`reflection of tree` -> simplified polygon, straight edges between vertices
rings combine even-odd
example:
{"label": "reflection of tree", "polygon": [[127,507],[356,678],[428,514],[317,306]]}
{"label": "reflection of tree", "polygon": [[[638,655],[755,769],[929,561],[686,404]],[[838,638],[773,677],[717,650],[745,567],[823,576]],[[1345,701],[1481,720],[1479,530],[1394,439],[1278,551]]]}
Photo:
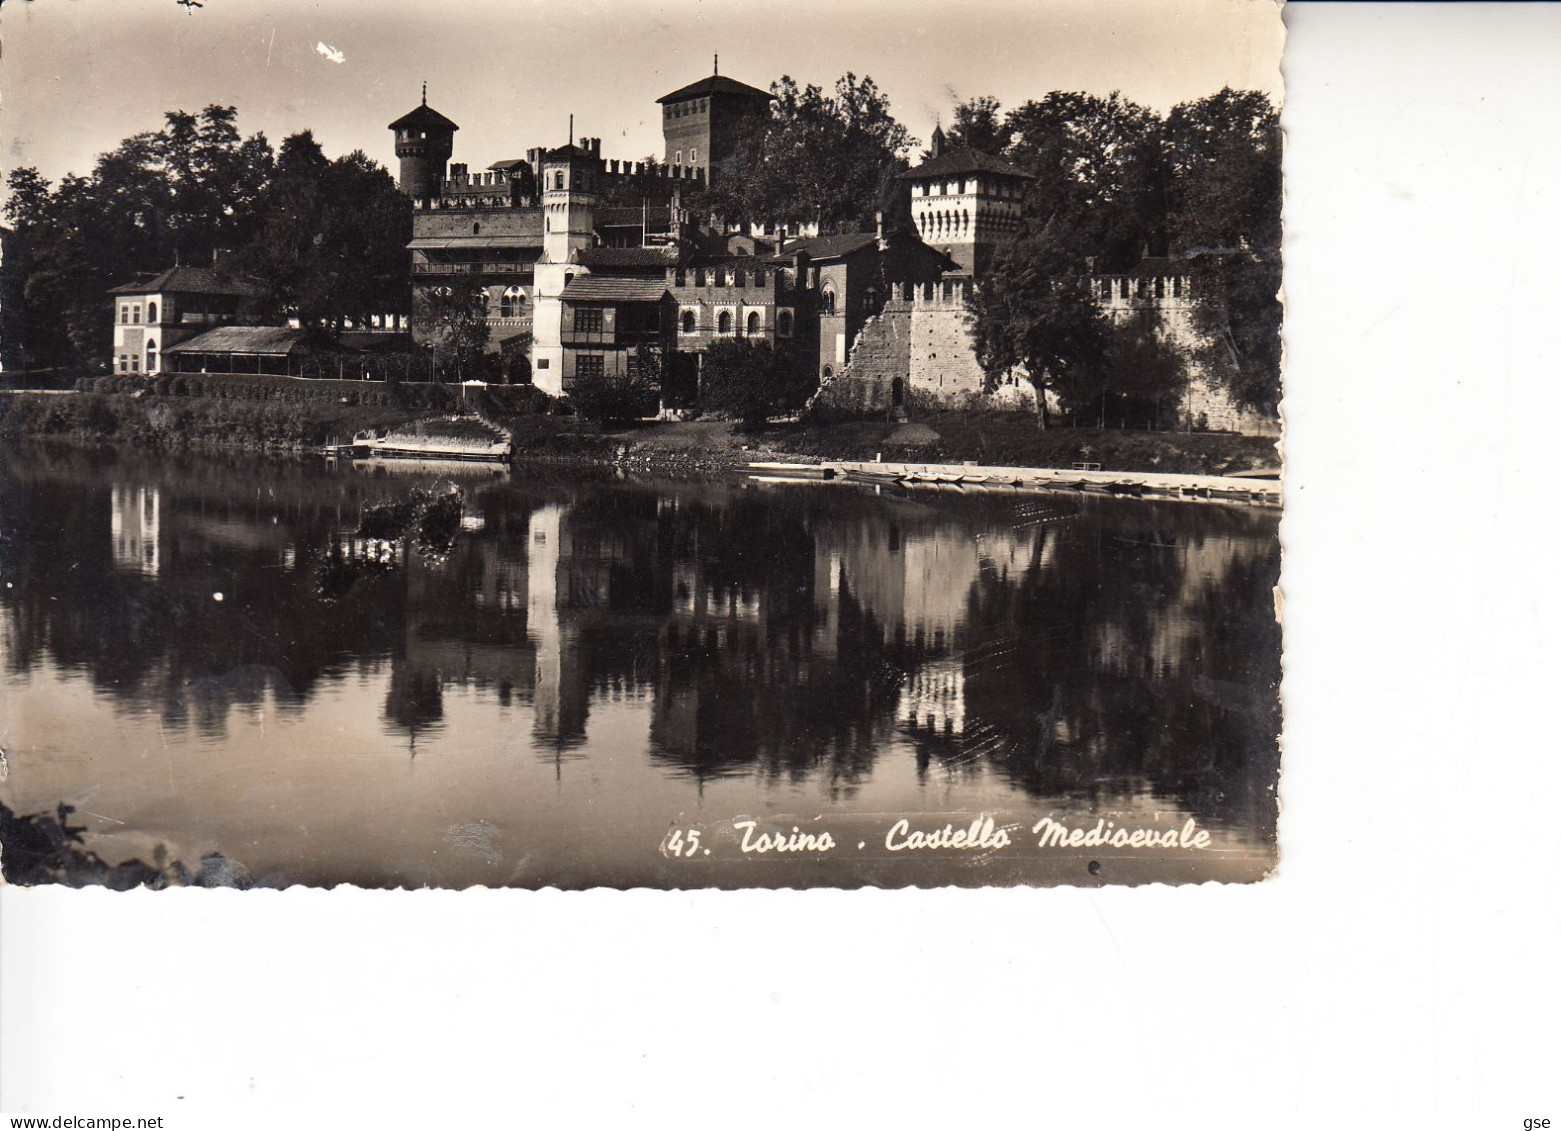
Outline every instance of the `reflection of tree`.
{"label": "reflection of tree", "polygon": [[971,664],[965,690],[968,708],[1003,738],[993,747],[992,762],[1010,781],[1037,795],[1105,795],[1133,793],[1146,782],[1152,792],[1210,816],[1265,815],[1271,825],[1277,729],[1278,627],[1272,620],[1271,588],[1277,579],[1278,551],[1270,517],[1212,508],[1178,508],[1173,534],[1163,529],[1163,509],[1114,503],[1110,523],[1056,528],[1053,567],[1010,588],[983,581],[972,594],[971,632],[989,638],[1013,635],[1004,664]]}
{"label": "reflection of tree", "polygon": [[[357,663],[389,653],[400,604],[395,588],[374,582],[351,590],[337,603],[319,601],[312,564],[330,554],[341,501],[321,491],[318,479],[306,485],[287,464],[277,464],[281,479],[258,489],[253,470],[215,460],[193,476],[133,458],[71,453],[53,456],[31,449],[7,451],[0,500],[5,527],[14,534],[6,550],[7,662],[13,671],[27,670],[47,655],[58,667],[85,671],[104,694],[159,710],[167,724],[193,724],[205,733],[221,735],[230,709],[270,699],[279,710],[296,710],[322,680],[336,678]],[[109,535],[111,491],[115,482],[142,481],[161,475],[171,480],[161,492],[157,578],[116,567]]]}

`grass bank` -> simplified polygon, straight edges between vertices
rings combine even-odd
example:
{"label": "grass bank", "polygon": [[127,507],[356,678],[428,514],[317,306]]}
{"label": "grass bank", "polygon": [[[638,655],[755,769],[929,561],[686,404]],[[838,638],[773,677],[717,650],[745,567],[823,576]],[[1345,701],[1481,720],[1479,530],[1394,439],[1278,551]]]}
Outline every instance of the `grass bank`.
{"label": "grass bank", "polygon": [[729,422],[657,423],[607,431],[574,418],[542,417],[505,421],[515,430],[519,459],[572,460],[708,470],[732,469],[753,461],[821,462],[827,460],[874,460],[940,463],[974,461],[988,465],[1069,468],[1075,463],[1096,463],[1109,470],[1217,475],[1234,471],[1279,466],[1274,439],[1210,433],[1137,432],[1105,429],[1038,429],[1033,416],[953,412],[921,414],[909,424],[860,421],[774,426],[748,433]]}
{"label": "grass bank", "polygon": [[[507,403],[489,403],[488,413],[513,431],[519,461],[607,464],[690,471],[728,471],[752,461],[886,460],[1068,468],[1075,463],[1095,463],[1108,470],[1219,474],[1279,464],[1274,440],[1225,434],[1152,432],[1065,428],[1040,430],[1031,415],[969,412],[919,413],[912,422],[846,421],[772,426],[750,432],[723,421],[659,422],[609,430],[578,417],[508,409]],[[224,396],[97,391],[60,395],[0,394],[0,435],[41,437],[165,450],[212,447],[294,451],[346,440],[364,428],[389,428],[449,412],[457,402],[392,404],[320,398],[298,399],[294,388],[283,389],[287,399],[259,387]]]}

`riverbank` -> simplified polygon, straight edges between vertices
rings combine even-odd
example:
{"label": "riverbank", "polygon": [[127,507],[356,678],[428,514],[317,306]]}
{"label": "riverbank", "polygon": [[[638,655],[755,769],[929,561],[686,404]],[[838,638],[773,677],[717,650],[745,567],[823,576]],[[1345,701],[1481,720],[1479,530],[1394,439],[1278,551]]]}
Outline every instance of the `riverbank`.
{"label": "riverbank", "polygon": [[[921,413],[912,422],[860,421],[772,425],[750,432],[725,421],[649,422],[627,428],[604,428],[576,416],[493,413],[493,418],[513,432],[518,462],[611,465],[683,472],[740,470],[752,462],[891,461],[921,463],[963,463],[1040,468],[1072,468],[1075,464],[1098,465],[1101,470],[1218,475],[1279,466],[1273,439],[1213,433],[1140,432],[1078,428],[1038,429],[1033,416],[1018,413]],[[201,396],[135,396],[118,392],[48,396],[0,391],[0,436],[28,436],[88,443],[112,443],[159,450],[211,449],[293,452],[314,450],[369,428],[391,428],[431,416],[430,409],[322,401],[263,401]]]}
{"label": "riverbank", "polygon": [[952,412],[923,414],[910,423],[863,421],[775,425],[748,433],[729,421],[661,422],[620,429],[602,429],[573,417],[524,417],[502,421],[515,432],[517,459],[541,462],[568,461],[608,462],[630,466],[713,471],[739,470],[751,463],[768,461],[816,464],[833,461],[882,461],[931,464],[960,464],[969,461],[984,465],[1066,469],[1078,464],[1098,465],[1101,470],[1206,475],[1221,475],[1280,466],[1274,439],[1227,434],[1150,432],[1072,428],[1038,429],[1033,416]]}

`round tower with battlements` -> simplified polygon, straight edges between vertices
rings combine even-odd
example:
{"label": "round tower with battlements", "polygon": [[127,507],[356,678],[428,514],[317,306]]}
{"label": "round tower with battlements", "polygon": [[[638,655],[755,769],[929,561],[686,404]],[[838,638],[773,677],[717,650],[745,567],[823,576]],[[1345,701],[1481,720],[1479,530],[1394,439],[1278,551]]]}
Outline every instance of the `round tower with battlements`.
{"label": "round tower with battlements", "polygon": [[453,149],[453,135],[459,126],[427,105],[425,84],[423,90],[423,100],[420,106],[388,125],[395,135],[395,153],[400,162],[398,186],[403,193],[414,199],[428,199],[438,196]]}

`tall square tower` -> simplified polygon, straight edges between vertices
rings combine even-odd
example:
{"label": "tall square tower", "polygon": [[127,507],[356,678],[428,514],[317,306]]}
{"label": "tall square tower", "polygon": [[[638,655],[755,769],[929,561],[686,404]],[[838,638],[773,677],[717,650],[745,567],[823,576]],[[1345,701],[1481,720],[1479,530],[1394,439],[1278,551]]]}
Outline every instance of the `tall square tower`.
{"label": "tall square tower", "polygon": [[732,172],[742,137],[749,131],[763,126],[773,96],[766,92],[716,73],[661,97],[665,148],[664,163],[671,166],[687,166],[722,173]]}

